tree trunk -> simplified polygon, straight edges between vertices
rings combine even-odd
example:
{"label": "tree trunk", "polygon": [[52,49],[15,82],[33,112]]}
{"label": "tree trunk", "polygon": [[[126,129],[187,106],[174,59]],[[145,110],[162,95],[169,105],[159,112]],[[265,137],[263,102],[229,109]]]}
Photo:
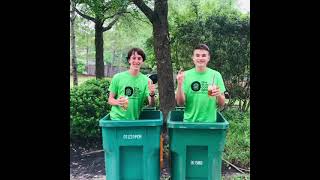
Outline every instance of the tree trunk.
{"label": "tree trunk", "polygon": [[75,39],[75,32],[74,27],[76,15],[75,17],[75,4],[72,0],[71,2],[71,8],[72,6],[71,15],[71,19],[70,17],[71,25],[71,43],[72,63],[72,67],[73,81],[73,85],[76,86],[78,85],[77,68],[76,50]]}
{"label": "tree trunk", "polygon": [[167,1],[155,1],[155,14],[156,18],[153,22],[154,51],[157,61],[158,86],[159,90],[160,102],[160,109],[163,113],[164,123],[165,124],[167,117],[168,112],[175,107],[175,96],[174,92],[173,73],[172,63],[171,63],[169,38],[168,23],[167,16],[168,12],[168,8]]}
{"label": "tree trunk", "polygon": [[154,10],[147,6],[143,0],[133,0],[134,4],[142,11],[153,25],[154,50],[157,62],[158,86],[159,94],[160,98],[160,109],[163,113],[164,125],[164,131],[166,131],[166,121],[168,112],[175,107],[175,99],[173,77],[173,71],[172,67],[171,58],[168,26],[168,22],[167,18],[168,14],[168,5],[167,0],[155,0]]}
{"label": "tree trunk", "polygon": [[103,22],[97,20],[95,24],[95,37],[96,59],[96,77],[97,79],[101,79],[104,78],[104,60],[103,53],[104,49],[103,44]]}

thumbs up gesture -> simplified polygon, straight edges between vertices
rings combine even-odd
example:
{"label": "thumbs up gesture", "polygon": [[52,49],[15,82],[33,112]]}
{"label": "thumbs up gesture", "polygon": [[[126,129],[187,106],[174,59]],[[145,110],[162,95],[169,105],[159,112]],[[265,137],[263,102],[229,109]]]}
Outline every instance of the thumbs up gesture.
{"label": "thumbs up gesture", "polygon": [[152,95],[152,97],[155,93],[155,83],[154,85],[150,79],[148,81],[148,87],[150,95]]}

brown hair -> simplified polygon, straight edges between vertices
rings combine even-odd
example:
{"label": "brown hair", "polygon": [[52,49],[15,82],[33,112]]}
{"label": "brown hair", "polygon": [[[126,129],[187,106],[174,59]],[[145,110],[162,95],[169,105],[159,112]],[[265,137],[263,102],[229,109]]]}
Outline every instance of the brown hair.
{"label": "brown hair", "polygon": [[131,57],[136,51],[137,53],[137,54],[141,56],[144,62],[146,58],[145,54],[142,49],[138,48],[133,48],[130,50],[129,51],[126,58],[129,63],[130,56]]}
{"label": "brown hair", "polygon": [[210,56],[210,51],[209,47],[205,44],[197,44],[199,45],[195,46],[194,50],[198,49],[203,50],[209,51],[208,52]]}

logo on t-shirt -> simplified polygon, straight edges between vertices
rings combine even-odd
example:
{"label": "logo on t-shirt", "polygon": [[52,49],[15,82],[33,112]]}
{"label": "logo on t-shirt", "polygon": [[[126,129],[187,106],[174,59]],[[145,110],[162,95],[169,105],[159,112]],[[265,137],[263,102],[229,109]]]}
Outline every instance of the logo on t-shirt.
{"label": "logo on t-shirt", "polygon": [[201,85],[200,82],[196,81],[194,81],[191,85],[191,89],[194,91],[198,91],[201,89]]}
{"label": "logo on t-shirt", "polygon": [[128,86],[126,87],[125,88],[125,95],[129,97],[132,96],[133,92],[133,88]]}

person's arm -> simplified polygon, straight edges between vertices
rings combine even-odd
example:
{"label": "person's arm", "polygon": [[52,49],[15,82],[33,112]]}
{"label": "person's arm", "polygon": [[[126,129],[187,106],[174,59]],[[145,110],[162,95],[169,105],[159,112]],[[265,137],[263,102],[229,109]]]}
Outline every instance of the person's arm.
{"label": "person's arm", "polygon": [[155,105],[155,96],[150,96],[152,95],[148,96],[148,98],[149,106],[150,106],[154,107]]}
{"label": "person's arm", "polygon": [[217,76],[217,87],[212,94],[214,96],[215,96],[219,107],[221,108],[222,107],[225,105],[225,97],[224,93],[226,89],[225,88],[224,83],[222,77],[220,73],[218,73]]}
{"label": "person's arm", "polygon": [[219,107],[224,107],[225,105],[225,96],[224,94],[226,90],[223,79],[220,73],[219,74],[219,81],[218,81],[220,89],[220,93],[217,97],[217,99]]}
{"label": "person's arm", "polygon": [[111,92],[109,94],[108,103],[113,106],[123,106],[123,104],[124,104],[126,100],[125,98],[121,96],[121,97],[117,99],[113,98],[115,97],[115,94]]}
{"label": "person's arm", "polygon": [[183,106],[185,103],[185,95],[183,89],[184,73],[181,69],[178,73],[177,78],[178,85],[177,86],[176,97],[176,101],[179,106]]}
{"label": "person's arm", "polygon": [[219,107],[223,107],[225,104],[225,97],[223,93],[220,93],[220,94],[216,96],[218,103]]}
{"label": "person's arm", "polygon": [[155,106],[155,85],[153,84],[152,83],[150,79],[148,82],[148,85],[149,93],[148,98],[149,106],[153,106],[151,107]]}

